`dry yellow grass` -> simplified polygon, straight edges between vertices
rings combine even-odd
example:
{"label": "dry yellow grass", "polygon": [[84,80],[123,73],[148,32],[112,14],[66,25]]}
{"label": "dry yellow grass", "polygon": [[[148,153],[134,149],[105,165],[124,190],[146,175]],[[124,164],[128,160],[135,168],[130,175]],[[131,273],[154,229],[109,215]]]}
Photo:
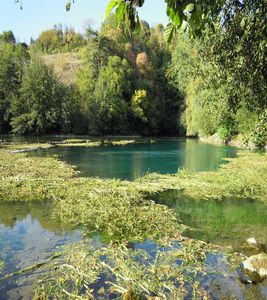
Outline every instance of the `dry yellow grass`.
{"label": "dry yellow grass", "polygon": [[70,84],[74,82],[75,75],[77,71],[81,66],[82,62],[78,57],[77,53],[73,53],[69,52],[71,53],[61,53],[50,55],[43,56],[43,58],[46,64],[54,69],[55,72],[58,76],[61,81],[66,84]]}

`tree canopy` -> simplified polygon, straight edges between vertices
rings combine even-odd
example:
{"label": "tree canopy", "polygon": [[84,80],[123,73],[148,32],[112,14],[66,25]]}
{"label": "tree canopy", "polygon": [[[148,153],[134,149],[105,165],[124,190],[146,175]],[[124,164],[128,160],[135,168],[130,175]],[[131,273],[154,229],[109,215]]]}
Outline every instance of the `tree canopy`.
{"label": "tree canopy", "polygon": [[[35,52],[46,59],[57,58],[56,54],[71,51],[80,60],[78,71],[72,74],[71,85],[61,84],[59,78],[51,74],[57,69],[48,71],[53,89],[46,89],[50,96],[48,111],[53,108],[53,99],[58,97],[54,91],[60,86],[62,95],[55,119],[48,127],[40,126],[46,130],[30,127],[24,132],[33,133],[46,132],[50,130],[88,134],[135,133],[146,135],[161,135],[184,134],[191,136],[217,135],[224,141],[228,141],[238,134],[242,136],[244,143],[262,146],[266,144],[267,136],[267,103],[266,64],[267,0],[177,0],[165,0],[170,23],[165,27],[159,24],[152,29],[147,22],[138,19],[138,11],[144,4],[146,0],[110,0],[101,29],[96,31],[88,27],[84,36],[68,28],[64,30],[59,26],[42,32],[39,37],[30,47],[30,52],[25,45],[16,43],[12,32],[5,32],[0,35],[0,95],[1,129],[16,131],[22,123],[17,122],[22,114],[16,114],[15,105],[20,97],[22,102],[31,99],[31,88],[36,90],[35,98],[43,98],[36,92],[42,88],[41,80],[35,80],[28,74]],[[42,75],[45,67],[39,64],[40,71],[31,70],[37,77]],[[67,7],[68,10],[74,1],[69,1]],[[29,111],[33,111],[33,105],[29,105]],[[20,127],[24,130],[29,122]],[[68,68],[64,65],[61,72]],[[31,118],[37,114],[30,114]],[[24,81],[32,83],[27,85]]]}

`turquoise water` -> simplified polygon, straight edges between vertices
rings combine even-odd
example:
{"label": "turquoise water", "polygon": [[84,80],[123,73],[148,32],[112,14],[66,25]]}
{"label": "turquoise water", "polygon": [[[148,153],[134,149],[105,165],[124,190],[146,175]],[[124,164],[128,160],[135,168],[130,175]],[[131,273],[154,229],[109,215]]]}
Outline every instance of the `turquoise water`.
{"label": "turquoise water", "polygon": [[225,163],[224,158],[231,157],[236,157],[237,149],[232,147],[222,146],[218,146],[202,143],[196,140],[186,139],[174,139],[172,140],[158,141],[154,143],[148,143],[130,144],[122,146],[77,147],[59,147],[46,150],[40,150],[31,154],[32,155],[45,156],[58,155],[66,162],[76,166],[83,176],[95,176],[103,178],[116,178],[132,180],[144,175],[149,172],[168,173],[175,173],[180,169],[184,168],[191,171],[199,171],[216,170],[220,164]]}

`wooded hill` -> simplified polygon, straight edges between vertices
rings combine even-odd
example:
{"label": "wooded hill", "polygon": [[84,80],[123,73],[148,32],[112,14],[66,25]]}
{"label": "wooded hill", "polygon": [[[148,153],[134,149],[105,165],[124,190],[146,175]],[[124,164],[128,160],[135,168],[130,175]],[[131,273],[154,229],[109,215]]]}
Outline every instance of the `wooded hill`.
{"label": "wooded hill", "polygon": [[171,43],[166,43],[164,39],[164,27],[160,24],[152,28],[145,20],[140,23],[141,30],[132,32],[119,25],[116,17],[112,14],[103,24],[98,33],[89,26],[84,34],[77,33],[72,29],[58,26],[41,33],[38,39],[29,45],[17,43],[12,32],[4,32],[0,37],[0,127],[1,133],[34,134],[67,133],[96,135],[111,134],[170,135],[208,136],[216,134],[222,141],[228,141],[237,134],[241,135],[244,143],[259,146],[265,146],[267,133],[266,66],[265,60],[266,42],[266,16],[260,3],[246,2],[239,10],[226,14],[227,22],[215,20],[204,28],[200,34],[194,36],[188,31],[178,33]]}

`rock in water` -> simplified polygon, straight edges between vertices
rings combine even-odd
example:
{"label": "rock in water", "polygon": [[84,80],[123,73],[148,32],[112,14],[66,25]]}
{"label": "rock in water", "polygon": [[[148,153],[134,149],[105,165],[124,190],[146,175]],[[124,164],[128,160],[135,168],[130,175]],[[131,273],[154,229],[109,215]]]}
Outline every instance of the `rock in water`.
{"label": "rock in water", "polygon": [[267,255],[266,253],[262,253],[260,254],[254,255],[245,260],[242,264],[242,267],[245,273],[247,274],[256,281],[261,281],[267,278]]}
{"label": "rock in water", "polygon": [[253,246],[257,246],[258,244],[257,240],[253,237],[246,240],[246,242],[247,244]]}
{"label": "rock in water", "polygon": [[242,245],[241,248],[248,256],[253,255],[260,254],[258,253],[266,252],[266,247],[265,245],[260,243],[253,237],[250,237],[252,238],[248,238]]}

